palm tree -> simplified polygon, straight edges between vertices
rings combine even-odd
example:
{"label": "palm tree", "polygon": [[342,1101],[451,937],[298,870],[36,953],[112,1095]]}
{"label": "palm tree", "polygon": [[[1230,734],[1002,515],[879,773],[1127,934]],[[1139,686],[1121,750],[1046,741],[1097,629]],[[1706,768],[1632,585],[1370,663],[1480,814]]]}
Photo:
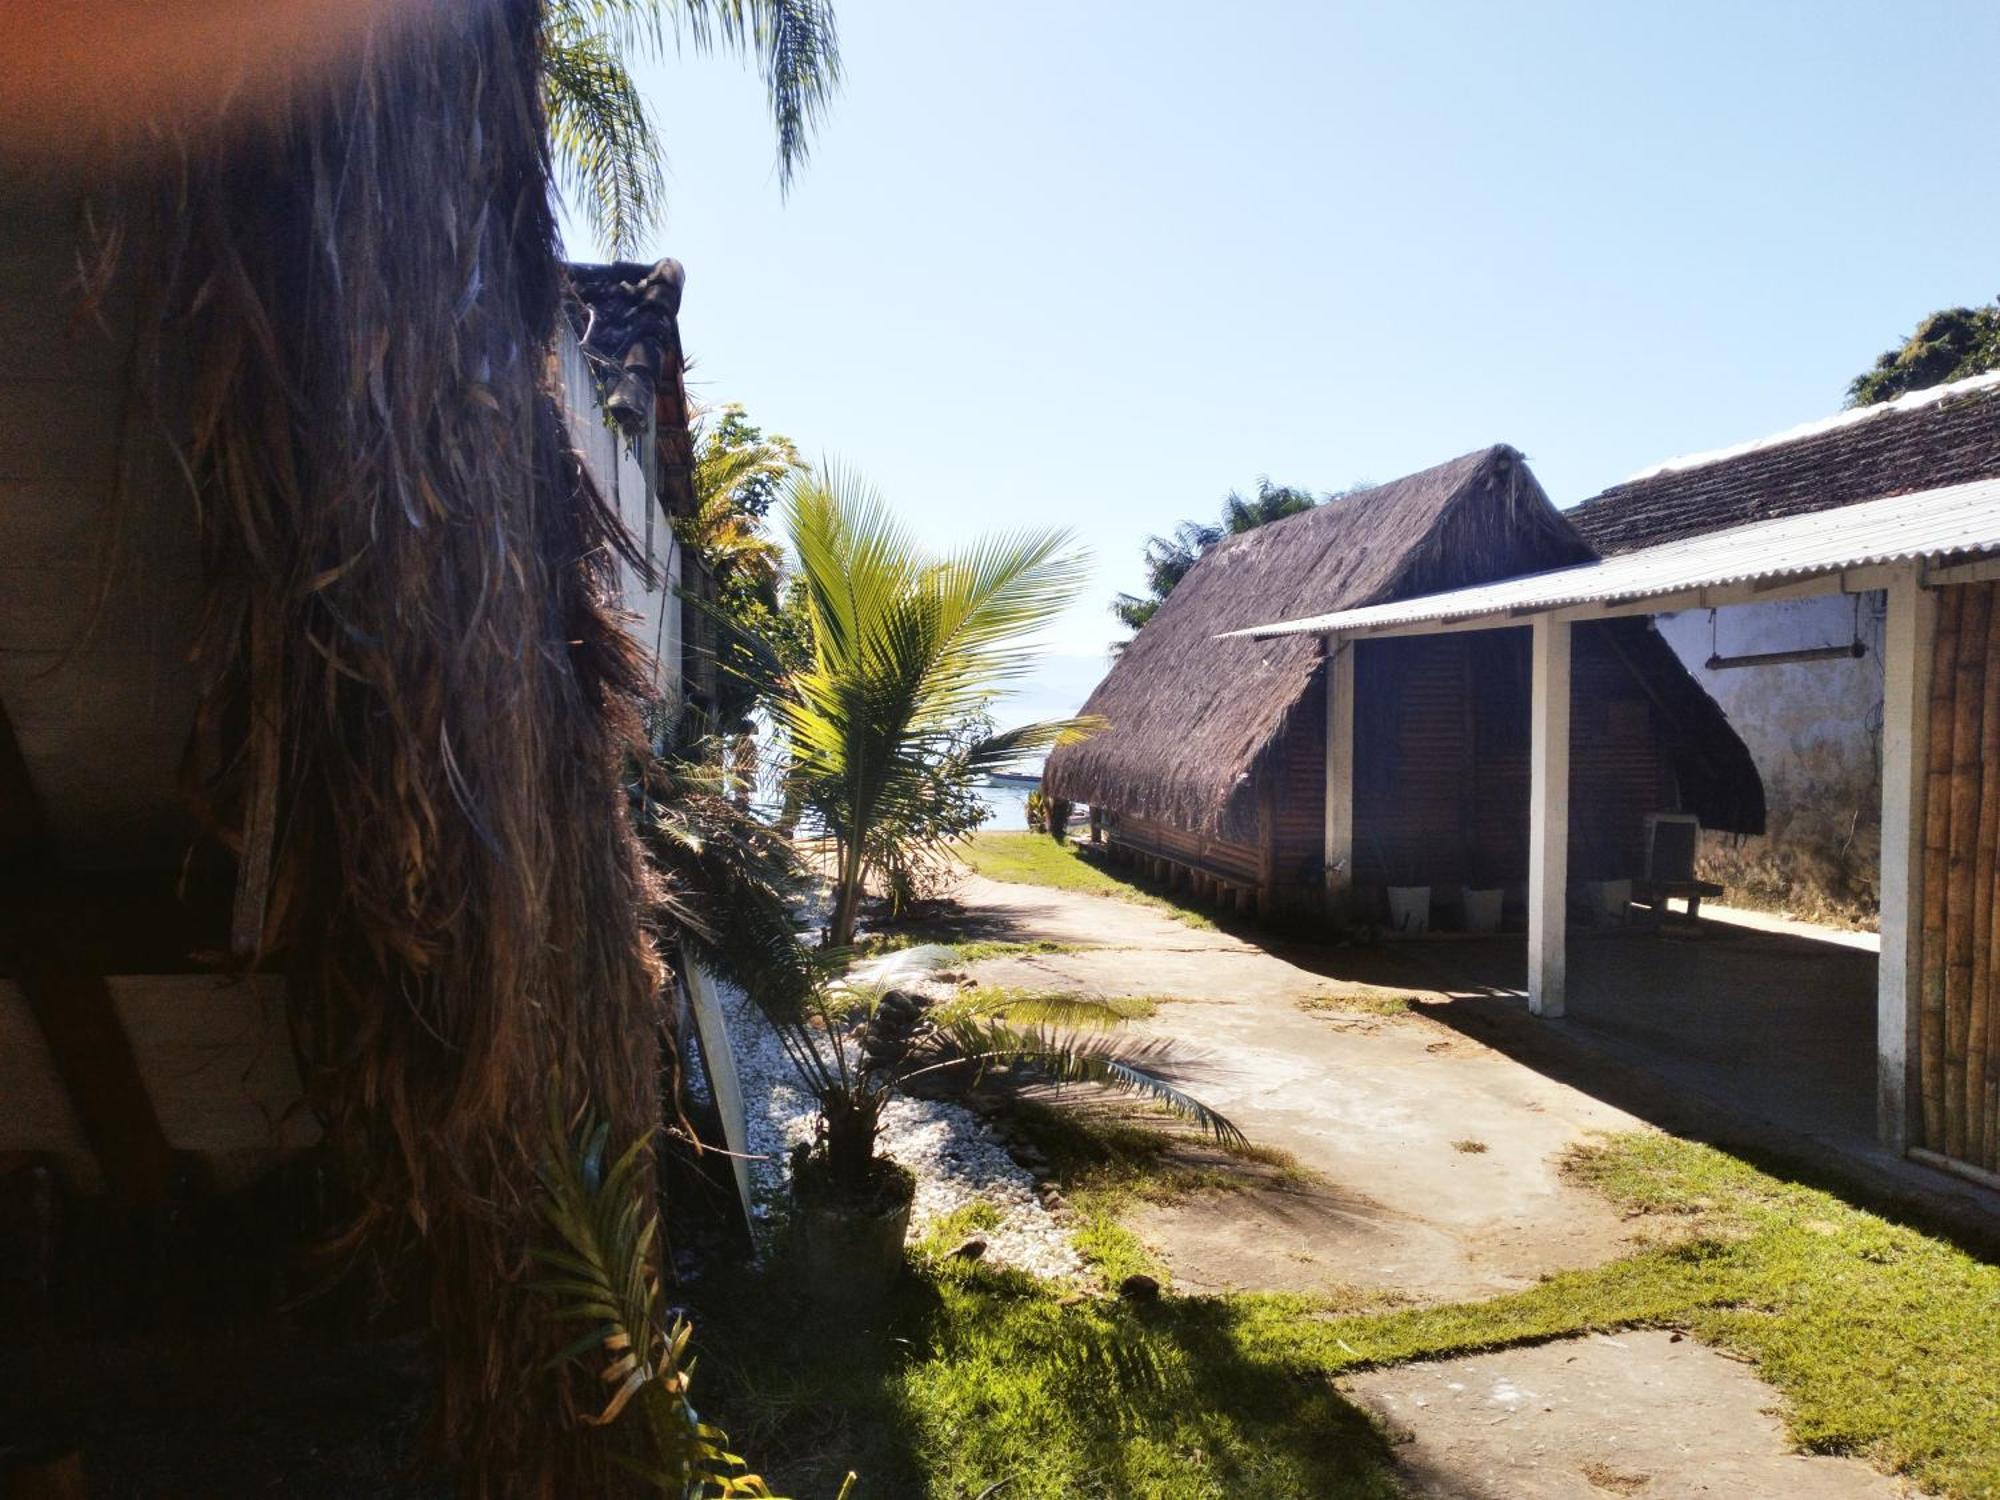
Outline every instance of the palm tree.
{"label": "palm tree", "polygon": [[772,500],[787,480],[807,467],[790,439],[750,424],[743,406],[731,403],[716,413],[704,412],[691,433],[695,457],[692,475],[695,512],[674,525],[679,540],[706,562],[722,584],[734,579],[769,595],[773,608],[783,549],[765,533],[760,524]]}
{"label": "palm tree", "polygon": [[754,56],[767,89],[776,129],[781,190],[788,187],[809,150],[810,136],[841,78],[834,15],[828,0],[544,0],[543,97],[559,182],[571,193],[614,256],[628,255],[657,223],[663,200],[662,149],[650,111],[629,72],[628,59],[635,53],[661,55],[670,41],[691,43],[699,52],[722,48]]}
{"label": "palm tree", "polygon": [[869,486],[838,468],[795,477],[786,497],[790,540],[810,628],[811,662],[788,676],[772,710],[791,747],[791,778],[834,839],[836,860],[832,942],[851,943],[866,878],[872,873],[906,867],[913,850],[938,845],[960,829],[939,812],[980,776],[1088,728],[1080,720],[1043,721],[994,734],[985,714],[999,688],[1030,671],[1036,656],[1029,639],[1074,599],[1085,580],[1085,559],[1059,529],[990,538],[941,559],[923,554]]}
{"label": "palm tree", "polygon": [[[1333,496],[1316,496],[1308,490],[1273,483],[1267,476],[1260,476],[1254,497],[1232,490],[1223,503],[1220,524],[1188,520],[1180,522],[1170,535],[1149,537],[1144,556],[1148,592],[1144,595],[1121,593],[1115,596],[1110,609],[1121,622],[1136,632],[1154,616],[1172,591],[1202,558],[1227,536],[1238,535],[1310,509]],[[1124,642],[1113,648],[1122,651]]]}

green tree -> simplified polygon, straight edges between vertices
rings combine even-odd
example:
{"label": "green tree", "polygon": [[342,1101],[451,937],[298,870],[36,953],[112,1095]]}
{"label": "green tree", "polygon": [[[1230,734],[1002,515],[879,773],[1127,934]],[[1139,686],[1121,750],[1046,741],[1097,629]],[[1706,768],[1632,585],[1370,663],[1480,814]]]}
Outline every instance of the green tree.
{"label": "green tree", "polygon": [[841,78],[834,17],[829,0],[544,0],[543,97],[558,180],[616,256],[629,255],[658,223],[664,196],[663,153],[655,121],[629,71],[632,57],[662,55],[671,41],[703,52],[724,49],[754,58],[767,89],[775,127],[781,189],[787,188],[809,150],[810,138]]}
{"label": "green tree", "polygon": [[872,489],[849,472],[825,469],[791,479],[786,507],[791,546],[809,628],[811,661],[789,674],[772,710],[790,745],[789,780],[835,842],[834,943],[851,943],[866,880],[873,873],[901,879],[921,858],[941,856],[948,841],[979,821],[973,788],[979,778],[1086,727],[1076,720],[1047,721],[995,733],[987,711],[998,690],[1031,670],[1037,655],[1030,639],[1074,599],[1084,583],[1086,563],[1067,532],[1052,530],[986,538],[947,556],[933,558],[917,547]]}
{"label": "green tree", "polygon": [[1297,487],[1276,485],[1267,477],[1260,477],[1253,497],[1233,491],[1225,498],[1219,523],[1189,520],[1179,523],[1169,535],[1149,537],[1144,554],[1148,591],[1142,595],[1120,593],[1110,607],[1117,618],[1135,632],[1151,619],[1174,588],[1209,550],[1223,539],[1314,508],[1323,498]]}
{"label": "green tree", "polygon": [[1959,307],[1937,311],[1924,319],[1905,343],[1880,355],[1872,369],[1855,378],[1849,387],[1848,405],[1859,407],[1889,401],[1905,393],[2000,369],[2000,299],[1993,304],[1976,308]]}
{"label": "green tree", "polygon": [[683,548],[706,564],[716,581],[716,599],[709,609],[716,623],[715,743],[739,802],[747,806],[758,780],[759,764],[754,715],[788,666],[799,660],[795,611],[788,617],[783,598],[783,550],[767,529],[766,518],[786,481],[807,468],[791,440],[752,424],[742,405],[731,404],[706,414],[694,424],[693,514],[675,520],[675,533]]}

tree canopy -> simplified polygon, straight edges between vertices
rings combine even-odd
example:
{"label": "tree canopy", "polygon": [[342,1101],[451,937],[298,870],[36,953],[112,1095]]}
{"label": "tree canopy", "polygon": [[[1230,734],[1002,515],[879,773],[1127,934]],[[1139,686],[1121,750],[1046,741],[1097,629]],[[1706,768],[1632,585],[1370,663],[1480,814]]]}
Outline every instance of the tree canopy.
{"label": "tree canopy", "polygon": [[765,646],[791,638],[783,595],[783,548],[766,528],[766,516],[788,482],[809,468],[790,439],[752,423],[743,405],[731,404],[704,412],[692,426],[694,512],[675,521],[674,530],[681,545],[707,565],[717,581],[713,613],[719,617],[716,725],[724,735],[741,733],[759,698],[768,693],[785,664],[771,657]]}
{"label": "tree canopy", "polygon": [[1226,536],[1243,533],[1310,509],[1328,498],[1297,487],[1275,484],[1266,476],[1260,476],[1252,497],[1233,491],[1225,498],[1218,522],[1183,520],[1166,536],[1152,535],[1145,544],[1146,594],[1121,593],[1115,597],[1110,608],[1116,617],[1135,632],[1151,619],[1171,592],[1201,558]]}
{"label": "tree canopy", "polygon": [[1941,310],[1926,317],[1903,344],[1880,355],[1873,368],[1852,380],[1848,394],[1850,407],[1877,404],[1917,390],[2000,369],[2000,299],[1992,304],[1976,308],[1960,307]]}
{"label": "tree canopy", "polygon": [[842,76],[833,12],[829,0],[544,0],[543,97],[557,179],[616,257],[630,254],[659,221],[664,198],[664,154],[652,115],[628,68],[634,55],[661,55],[671,43],[689,42],[699,51],[726,49],[755,59],[767,91],[777,138],[779,180],[784,189],[807,156],[811,134]]}

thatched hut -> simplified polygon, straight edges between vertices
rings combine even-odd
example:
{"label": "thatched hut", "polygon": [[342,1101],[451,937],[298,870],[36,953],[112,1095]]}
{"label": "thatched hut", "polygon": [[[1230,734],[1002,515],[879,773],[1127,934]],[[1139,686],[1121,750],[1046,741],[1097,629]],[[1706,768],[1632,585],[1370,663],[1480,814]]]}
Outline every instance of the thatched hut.
{"label": "thatched hut", "polygon": [[659,1122],[661,974],[644,926],[649,881],[627,822],[624,777],[646,703],[671,689],[672,541],[656,499],[686,475],[675,268],[608,268],[566,279],[555,248],[539,91],[540,7],[531,0],[438,8],[266,113],[189,129],[130,173],[9,175],[0,189],[0,1092],[0,1280],[10,1336],[54,1341],[213,1330],[189,1308],[287,1299],[305,1288],[285,1257],[325,1233],[429,1328],[442,1378],[435,1434],[471,1488],[488,1493],[605,1493],[604,1446],[578,1430],[546,1357],[565,1340],[528,1289],[549,1095],[595,1108],[626,1141]]}
{"label": "thatched hut", "polygon": [[[1226,637],[1265,620],[1353,607],[1574,564],[1595,554],[1551,504],[1518,452],[1498,445],[1224,541],[1198,563],[1124,652],[1082,709],[1109,727],[1051,754],[1044,779],[1049,793],[1096,809],[1114,853],[1148,862],[1159,874],[1267,911],[1322,909],[1330,890],[1356,892],[1367,910],[1387,885],[1430,885],[1443,899],[1460,886],[1517,887],[1526,879],[1528,790],[1528,655],[1523,631],[1364,642],[1352,660],[1353,744],[1344,752],[1328,739],[1329,664],[1322,642],[1308,636],[1259,641]],[[1636,874],[1647,814],[1685,809],[1713,828],[1755,832],[1763,824],[1762,787],[1735,731],[1644,621],[1611,621],[1578,633],[1572,833],[1579,873]],[[1346,790],[1329,803],[1330,773]]]}

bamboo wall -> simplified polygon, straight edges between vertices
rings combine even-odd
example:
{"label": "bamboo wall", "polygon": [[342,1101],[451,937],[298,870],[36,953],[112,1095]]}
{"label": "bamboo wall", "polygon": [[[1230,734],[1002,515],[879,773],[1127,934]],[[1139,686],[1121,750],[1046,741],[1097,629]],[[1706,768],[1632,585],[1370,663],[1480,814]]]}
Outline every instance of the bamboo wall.
{"label": "bamboo wall", "polygon": [[[1365,642],[1357,665],[1356,884],[1518,885],[1526,880],[1530,778],[1528,643],[1523,629]],[[1569,822],[1571,875],[1576,879],[1637,877],[1643,870],[1645,817],[1679,806],[1662,723],[1637,676],[1601,629],[1584,626],[1575,634]]]}
{"label": "bamboo wall", "polygon": [[1941,589],[1932,668],[1925,812],[1920,1011],[1920,1094],[1924,1144],[1932,1150],[1991,1171],[2000,1165],[2000,952],[2000,888],[1996,888],[1995,853],[2000,837],[2000,607],[1991,582]]}
{"label": "bamboo wall", "polygon": [[1293,900],[1308,892],[1316,902],[1323,888],[1326,780],[1326,694],[1322,681],[1311,691],[1292,716],[1275,752],[1275,773],[1270,782],[1272,805],[1270,819],[1273,882],[1280,900]]}
{"label": "bamboo wall", "polygon": [[[1365,890],[1410,882],[1449,891],[1466,884],[1520,887],[1526,880],[1530,767],[1528,632],[1514,629],[1364,642],[1357,663],[1354,885]],[[1669,731],[1643,682],[1603,627],[1576,630],[1570,797],[1570,868],[1575,879],[1637,877],[1643,870],[1645,817],[1680,805],[1666,745]],[[1318,906],[1322,899],[1326,759],[1324,687],[1317,685],[1290,721],[1260,770],[1258,833],[1249,841],[1220,839],[1122,812],[1107,829],[1111,845],[1124,855],[1165,860],[1197,873],[1260,891],[1275,910]]]}

